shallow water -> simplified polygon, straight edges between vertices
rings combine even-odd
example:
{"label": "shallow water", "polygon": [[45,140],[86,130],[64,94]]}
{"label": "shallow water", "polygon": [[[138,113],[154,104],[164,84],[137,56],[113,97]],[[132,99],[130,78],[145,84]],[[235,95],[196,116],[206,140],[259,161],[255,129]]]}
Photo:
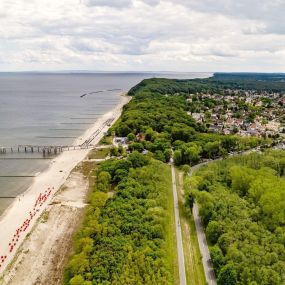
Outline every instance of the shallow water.
{"label": "shallow water", "polygon": [[[108,73],[86,74],[55,74],[27,73],[0,73],[0,146],[17,148],[18,145],[30,144],[35,145],[70,145],[80,135],[93,124],[96,119],[116,106],[120,100],[119,93],[126,92],[133,86],[143,79],[153,77],[185,78],[206,77],[210,74],[174,74],[120,73],[114,74]],[[5,176],[31,176],[39,174],[48,166],[50,160],[42,159],[42,155],[37,153],[27,154],[14,152],[13,154],[0,154],[0,215],[14,199],[1,198],[5,196],[14,197],[25,191],[32,182],[34,178],[14,177],[1,177]],[[83,97],[79,97],[87,93],[92,93]],[[106,90],[117,89],[112,91]]]}

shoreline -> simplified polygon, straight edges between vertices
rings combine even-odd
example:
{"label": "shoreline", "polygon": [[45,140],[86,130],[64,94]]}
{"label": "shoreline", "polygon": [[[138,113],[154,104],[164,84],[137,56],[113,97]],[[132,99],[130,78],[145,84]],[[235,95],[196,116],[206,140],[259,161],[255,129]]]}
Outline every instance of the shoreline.
{"label": "shoreline", "polygon": [[[0,218],[0,228],[5,230],[1,232],[0,239],[0,279],[9,265],[13,260],[26,237],[32,231],[34,226],[55,195],[68,178],[71,172],[88,154],[91,148],[80,149],[65,151],[51,161],[47,169],[35,177],[30,187],[16,198],[13,202],[3,213]],[[91,143],[95,146],[100,141],[104,134],[111,126],[103,125],[106,120],[113,118],[112,126],[120,116],[123,107],[132,99],[124,94],[120,94],[121,100],[114,108],[97,119],[92,126],[88,129],[80,136],[74,140],[73,145],[80,144],[90,138],[97,130],[101,130]]]}
{"label": "shoreline", "polygon": [[[26,237],[13,260],[4,272],[0,280],[0,285],[24,285],[37,284],[48,285],[52,284],[57,285],[61,284],[64,277],[64,271],[66,263],[69,259],[70,253],[70,246],[73,246],[73,238],[79,227],[84,217],[86,202],[89,191],[89,185],[88,181],[80,170],[77,170],[78,165],[72,172],[60,189],[54,196],[51,203],[45,209],[31,231],[30,235]],[[29,272],[29,276],[28,281],[26,272]]]}

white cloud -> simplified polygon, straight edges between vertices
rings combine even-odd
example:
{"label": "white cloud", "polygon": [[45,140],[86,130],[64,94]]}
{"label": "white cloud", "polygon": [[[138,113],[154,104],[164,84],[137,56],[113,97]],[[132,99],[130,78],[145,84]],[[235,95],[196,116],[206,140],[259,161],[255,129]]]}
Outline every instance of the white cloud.
{"label": "white cloud", "polygon": [[264,30],[263,28],[262,32],[270,33],[285,34],[285,23],[284,19],[285,9],[285,4],[284,0],[240,0],[236,1],[232,0],[205,0],[201,1],[193,0],[169,0],[177,4],[183,5],[188,8],[197,11],[213,14],[213,13],[218,14],[226,15],[234,18],[256,20],[263,24]]}
{"label": "white cloud", "polygon": [[120,8],[124,8],[130,6],[132,4],[132,0],[86,0],[85,4],[86,3],[89,6],[101,6],[105,7]]}
{"label": "white cloud", "polygon": [[207,0],[203,1],[191,0],[63,0],[31,0],[27,1],[17,0],[0,0],[0,70],[29,69],[57,69],[156,70],[211,71],[225,70],[282,71],[285,58],[285,21],[279,21],[285,11],[283,0],[243,0],[239,1],[229,0]]}

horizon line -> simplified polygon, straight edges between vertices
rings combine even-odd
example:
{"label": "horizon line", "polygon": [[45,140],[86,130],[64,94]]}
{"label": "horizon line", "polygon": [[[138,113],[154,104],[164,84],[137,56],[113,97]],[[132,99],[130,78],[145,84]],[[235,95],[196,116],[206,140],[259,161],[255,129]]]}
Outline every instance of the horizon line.
{"label": "horizon line", "polygon": [[0,74],[24,73],[29,74],[74,74],[78,73],[85,74],[109,74],[113,73],[128,74],[153,74],[157,73],[164,74],[191,74],[189,73],[203,74],[207,73],[214,74],[285,74],[285,70],[284,72],[278,72],[266,71],[262,72],[248,71],[173,71],[169,70],[165,71],[158,71],[160,70],[154,71],[130,71],[132,70],[126,71],[121,71],[115,70],[111,71],[97,70],[79,70],[73,69],[75,70],[35,70],[13,71],[0,71]]}

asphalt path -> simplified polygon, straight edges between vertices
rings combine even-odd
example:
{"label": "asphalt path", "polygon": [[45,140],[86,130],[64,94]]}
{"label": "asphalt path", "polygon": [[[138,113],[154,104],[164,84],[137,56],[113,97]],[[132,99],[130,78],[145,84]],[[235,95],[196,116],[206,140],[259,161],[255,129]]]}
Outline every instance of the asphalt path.
{"label": "asphalt path", "polygon": [[[203,225],[201,220],[199,216],[199,212],[198,205],[195,201],[192,211],[194,222],[195,222],[196,232],[198,240],[200,252],[202,256],[202,261],[204,269],[205,276],[207,284],[211,285],[215,285],[217,284],[215,275],[211,259],[205,234]],[[215,161],[221,160],[222,159],[217,159],[201,163],[192,167],[189,176],[192,176],[193,172],[203,166]]]}
{"label": "asphalt path", "polygon": [[199,212],[198,208],[197,203],[194,203],[193,210],[193,216],[195,224],[198,240],[201,256],[202,254],[202,261],[206,278],[207,284],[212,285],[216,285],[216,279],[210,255],[204,230],[201,220],[199,216]]}
{"label": "asphalt path", "polygon": [[177,243],[177,247],[178,261],[179,271],[180,285],[185,285],[187,284],[186,279],[185,267],[184,254],[183,248],[182,235],[180,223],[179,213],[178,196],[176,186],[176,181],[174,164],[172,159],[171,158],[171,162],[172,182],[173,199],[174,203],[175,221],[175,226]]}

